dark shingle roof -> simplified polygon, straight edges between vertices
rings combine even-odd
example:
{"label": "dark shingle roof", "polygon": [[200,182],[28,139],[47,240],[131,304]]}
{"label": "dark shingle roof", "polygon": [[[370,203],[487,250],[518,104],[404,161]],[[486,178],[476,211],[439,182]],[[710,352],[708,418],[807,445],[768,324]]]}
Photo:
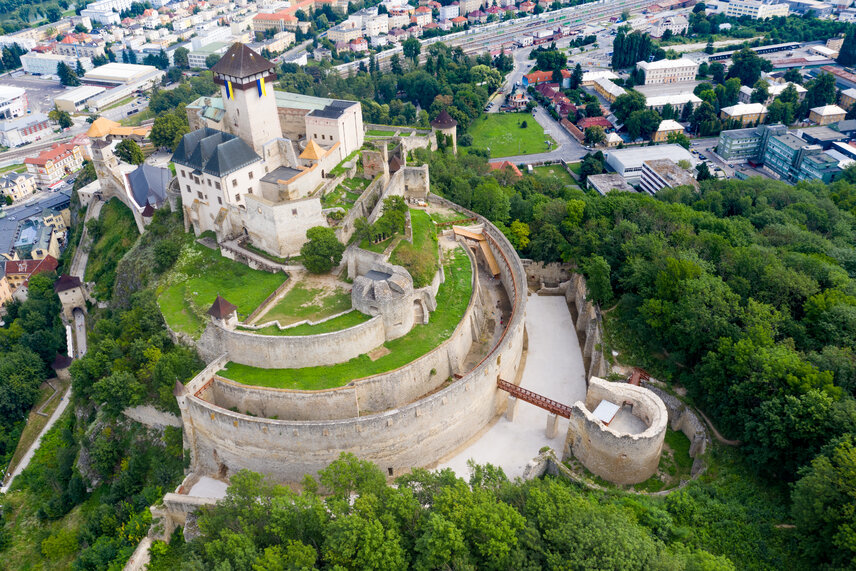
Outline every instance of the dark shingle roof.
{"label": "dark shingle roof", "polygon": [[446,129],[457,126],[457,121],[452,118],[444,108],[437,117],[430,123],[433,128],[442,129]]}
{"label": "dark shingle roof", "polygon": [[213,176],[222,177],[261,159],[246,142],[234,135],[206,127],[192,132],[184,136],[177,147],[171,161],[187,167],[199,170]]}
{"label": "dark shingle roof", "polygon": [[330,118],[334,119],[339,117],[349,108],[357,103],[353,101],[334,100],[323,108],[314,110],[309,113],[310,116],[317,117]]}
{"label": "dark shingle roof", "polygon": [[242,43],[235,43],[226,52],[218,62],[211,68],[214,73],[241,78],[249,77],[275,68],[274,64]]}
{"label": "dark shingle roof", "polygon": [[143,207],[151,203],[156,205],[161,203],[165,200],[167,187],[171,178],[171,174],[169,169],[155,167],[144,163],[127,175],[134,200],[138,206]]}
{"label": "dark shingle roof", "polygon": [[81,282],[79,278],[74,276],[71,276],[67,274],[62,274],[59,279],[55,282],[54,287],[55,292],[57,293],[71,289],[81,286]]}
{"label": "dark shingle roof", "polygon": [[235,311],[236,311],[237,307],[227,301],[219,295],[218,295],[210,309],[208,310],[207,314],[217,319],[225,319]]}

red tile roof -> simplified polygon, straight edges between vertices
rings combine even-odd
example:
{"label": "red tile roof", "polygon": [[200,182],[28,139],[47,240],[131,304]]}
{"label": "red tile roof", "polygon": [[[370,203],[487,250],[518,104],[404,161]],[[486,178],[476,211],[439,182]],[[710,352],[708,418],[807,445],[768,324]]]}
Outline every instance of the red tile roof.
{"label": "red tile roof", "polygon": [[34,260],[30,259],[26,260],[7,261],[5,267],[5,271],[7,275],[25,275],[28,277],[42,273],[53,271],[58,267],[58,261],[52,256],[48,255],[43,260]]}
{"label": "red tile roof", "polygon": [[59,144],[47,150],[43,151],[36,157],[29,157],[24,160],[24,164],[33,164],[39,166],[44,166],[49,161],[55,162],[63,159],[73,152],[76,147],[74,144]]}
{"label": "red tile roof", "polygon": [[577,127],[582,130],[583,130],[589,127],[596,126],[600,126],[606,129],[614,128],[607,118],[600,116],[598,117],[589,117],[578,120]]}
{"label": "red tile roof", "polygon": [[503,170],[507,168],[511,169],[516,176],[521,177],[523,176],[522,173],[516,165],[506,159],[505,161],[493,163],[489,163],[490,170],[494,171],[497,170]]}

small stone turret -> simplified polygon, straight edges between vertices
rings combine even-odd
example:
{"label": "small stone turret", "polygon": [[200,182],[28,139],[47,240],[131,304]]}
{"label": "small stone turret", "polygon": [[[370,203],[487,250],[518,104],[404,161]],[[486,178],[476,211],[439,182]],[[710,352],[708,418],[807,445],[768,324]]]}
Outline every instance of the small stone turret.
{"label": "small stone turret", "polygon": [[456,133],[457,121],[449,115],[445,108],[430,124],[435,135],[438,133],[451,138],[451,144],[454,155],[457,151],[456,142]]}
{"label": "small stone turret", "polygon": [[412,279],[408,272],[403,268],[389,264],[378,264],[373,269],[355,279],[352,291],[352,303],[354,308],[367,315],[380,315],[383,319],[386,339],[391,340],[402,336],[411,330],[414,323],[414,296]]}
{"label": "small stone turret", "polygon": [[237,307],[218,295],[211,307],[207,312],[214,322],[227,329],[233,330],[238,323],[237,312]]}

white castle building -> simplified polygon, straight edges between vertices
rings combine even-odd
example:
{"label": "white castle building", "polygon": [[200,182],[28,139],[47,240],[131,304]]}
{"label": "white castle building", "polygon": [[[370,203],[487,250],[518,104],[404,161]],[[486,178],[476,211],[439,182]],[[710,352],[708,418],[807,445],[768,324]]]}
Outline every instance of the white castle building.
{"label": "white castle building", "polygon": [[[327,224],[321,208],[321,189],[330,170],[363,145],[364,137],[361,107],[358,102],[311,98],[310,111],[298,110],[284,118],[272,86],[276,77],[273,64],[243,44],[236,42],[213,68],[215,82],[221,86],[221,101],[208,98],[202,108],[188,106],[190,124],[199,128],[184,136],[173,155],[186,223],[197,235],[210,229],[216,234],[218,242],[242,236],[248,236],[253,244],[277,256],[289,256],[297,253],[304,242],[307,228]],[[303,123],[292,129],[294,121]],[[288,130],[285,137],[283,123]]]}

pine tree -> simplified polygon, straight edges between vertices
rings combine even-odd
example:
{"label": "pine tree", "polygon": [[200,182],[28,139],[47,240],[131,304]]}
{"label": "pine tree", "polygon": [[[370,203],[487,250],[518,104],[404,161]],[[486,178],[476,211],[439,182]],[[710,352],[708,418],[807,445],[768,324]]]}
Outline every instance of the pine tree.
{"label": "pine tree", "polygon": [[836,61],[843,66],[851,66],[856,64],[856,28],[851,26],[846,35],[838,56]]}

